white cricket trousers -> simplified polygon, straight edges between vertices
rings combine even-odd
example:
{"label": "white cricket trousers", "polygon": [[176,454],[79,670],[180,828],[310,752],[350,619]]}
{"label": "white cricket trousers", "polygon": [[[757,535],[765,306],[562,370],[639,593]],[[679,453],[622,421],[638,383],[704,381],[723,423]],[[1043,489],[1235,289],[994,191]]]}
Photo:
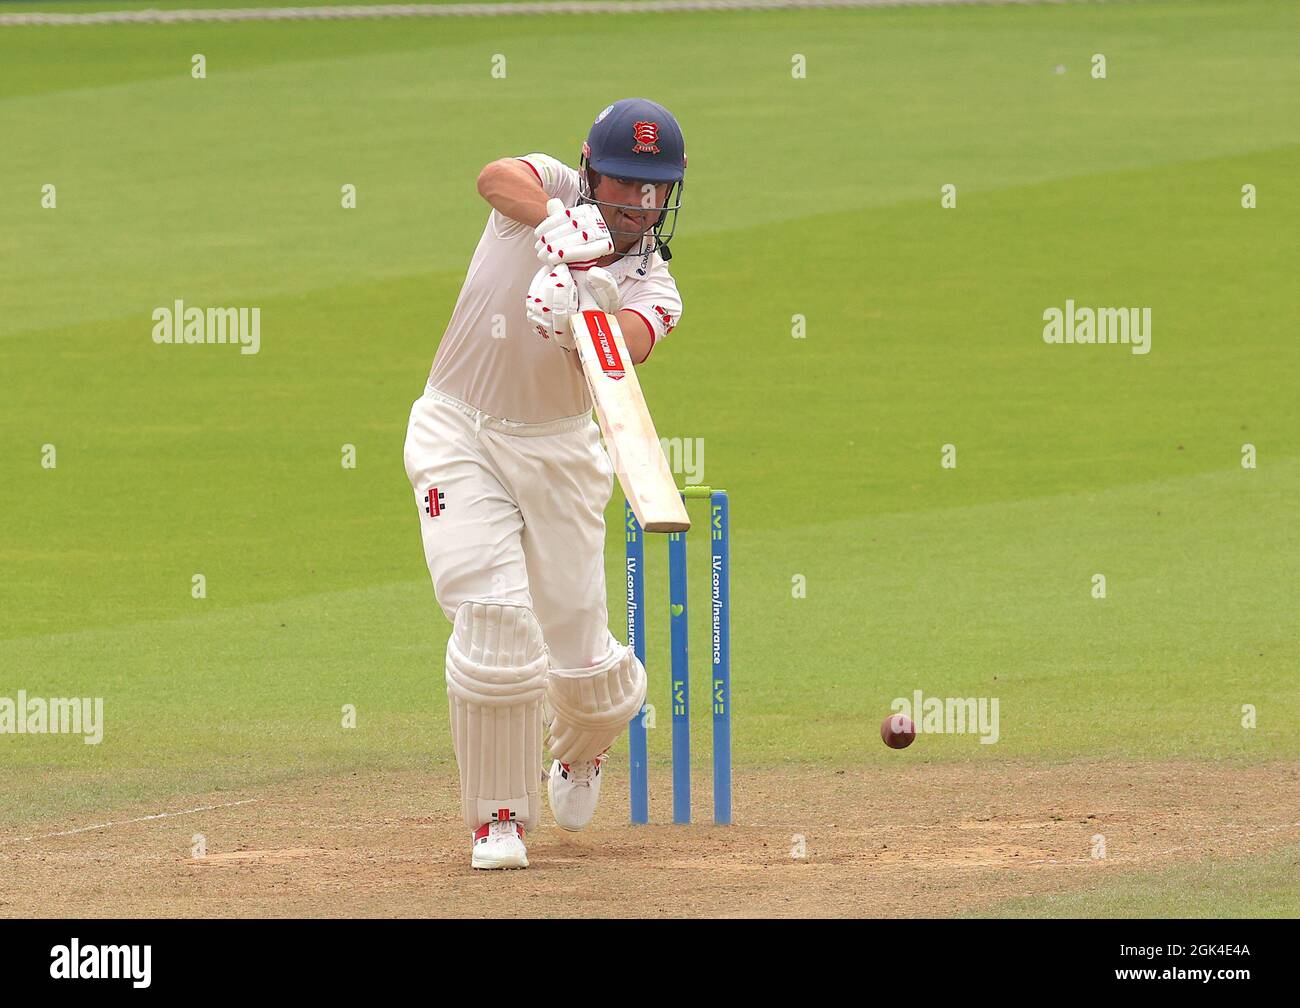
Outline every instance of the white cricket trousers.
{"label": "white cricket trousers", "polygon": [[604,511],[613,489],[613,470],[590,413],[540,424],[524,424],[495,418],[430,387],[412,406],[404,450],[405,467],[418,506],[425,556],[438,603],[451,622],[459,605],[468,599],[503,598],[533,609],[555,667],[585,668],[604,660],[617,643],[609,632],[604,559],[605,530]]}

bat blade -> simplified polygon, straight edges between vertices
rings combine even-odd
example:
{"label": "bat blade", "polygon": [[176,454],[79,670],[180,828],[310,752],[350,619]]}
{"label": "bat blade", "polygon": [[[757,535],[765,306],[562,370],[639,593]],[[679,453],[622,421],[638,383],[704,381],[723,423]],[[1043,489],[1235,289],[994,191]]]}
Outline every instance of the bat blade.
{"label": "bat blade", "polygon": [[666,459],[617,320],[603,311],[586,308],[572,318],[574,340],[617,477],[642,529],[651,532],[688,531],[691,523]]}

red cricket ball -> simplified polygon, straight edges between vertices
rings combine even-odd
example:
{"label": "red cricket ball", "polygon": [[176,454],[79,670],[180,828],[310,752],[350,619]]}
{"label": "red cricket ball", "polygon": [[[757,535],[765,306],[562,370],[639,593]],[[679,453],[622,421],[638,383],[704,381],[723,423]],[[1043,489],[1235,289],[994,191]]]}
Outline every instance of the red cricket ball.
{"label": "red cricket ball", "polygon": [[888,717],[882,722],[880,731],[882,739],[886,745],[894,749],[904,749],[914,741],[916,734],[916,728],[912,721],[904,715],[896,714]]}

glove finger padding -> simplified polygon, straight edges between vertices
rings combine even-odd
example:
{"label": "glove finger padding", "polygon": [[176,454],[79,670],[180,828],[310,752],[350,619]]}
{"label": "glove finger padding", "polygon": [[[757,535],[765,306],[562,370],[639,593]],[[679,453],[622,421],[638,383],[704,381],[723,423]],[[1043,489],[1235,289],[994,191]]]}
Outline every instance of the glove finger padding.
{"label": "glove finger padding", "polygon": [[559,229],[561,224],[568,224],[570,219],[568,210],[558,198],[550,198],[547,202],[546,209],[548,216],[534,228],[534,233],[537,238],[541,239]]}
{"label": "glove finger padding", "polygon": [[612,252],[614,245],[599,209],[589,204],[582,204],[566,210],[558,199],[550,199],[547,205],[548,216],[534,231],[536,238],[535,251],[542,264],[553,265],[562,262],[580,262],[597,259]]}
{"label": "glove finger padding", "polygon": [[552,340],[565,349],[574,349],[570,323],[570,318],[578,312],[578,292],[567,266],[560,264],[554,267],[542,267],[534,277],[525,299],[526,315],[535,332],[544,339]]}
{"label": "glove finger padding", "polygon": [[571,274],[575,285],[603,311],[608,314],[617,314],[621,307],[621,298],[617,281],[606,269],[599,267],[572,267]]}
{"label": "glove finger padding", "polygon": [[593,760],[613,743],[644,704],[647,686],[645,670],[631,648],[616,645],[605,660],[592,667],[576,669],[551,668],[547,679],[546,706],[551,718],[547,727],[547,741],[551,754],[563,764]]}

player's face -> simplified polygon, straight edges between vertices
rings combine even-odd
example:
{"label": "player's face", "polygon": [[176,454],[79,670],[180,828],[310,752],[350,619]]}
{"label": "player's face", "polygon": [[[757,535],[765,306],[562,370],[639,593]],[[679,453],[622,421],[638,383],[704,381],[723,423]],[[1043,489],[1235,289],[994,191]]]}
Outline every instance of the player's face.
{"label": "player's face", "polygon": [[600,176],[594,194],[597,201],[603,204],[615,204],[626,209],[602,205],[602,213],[611,232],[615,235],[616,245],[630,245],[641,238],[660,219],[669,188],[669,183],[653,183],[640,180]]}

